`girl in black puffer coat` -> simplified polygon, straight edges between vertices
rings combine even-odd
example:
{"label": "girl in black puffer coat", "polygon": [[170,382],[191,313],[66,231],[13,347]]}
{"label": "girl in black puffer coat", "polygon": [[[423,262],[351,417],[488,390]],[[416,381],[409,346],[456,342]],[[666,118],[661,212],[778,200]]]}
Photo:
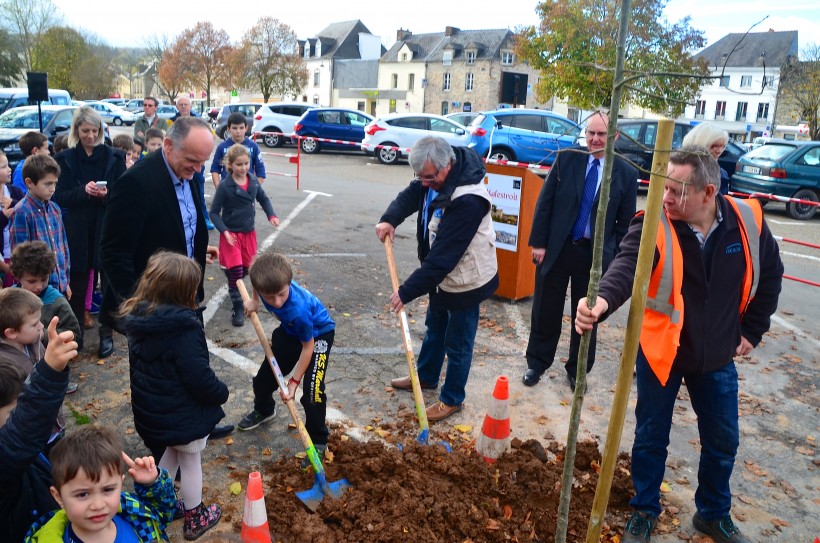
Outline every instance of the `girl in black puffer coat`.
{"label": "girl in black puffer coat", "polygon": [[121,310],[128,339],[133,414],[136,430],[151,450],[166,448],[159,465],[173,474],[180,470],[181,480],[181,497],[184,504],[184,536],[186,540],[196,539],[219,521],[222,512],[217,504],[203,505],[201,454],[210,433],[224,415],[221,405],[227,401],[229,393],[227,386],[218,379],[209,365],[209,355],[203,326],[196,313],[196,296],[202,272],[195,261],[175,253],[161,252],[151,257],[132,297],[123,303]]}

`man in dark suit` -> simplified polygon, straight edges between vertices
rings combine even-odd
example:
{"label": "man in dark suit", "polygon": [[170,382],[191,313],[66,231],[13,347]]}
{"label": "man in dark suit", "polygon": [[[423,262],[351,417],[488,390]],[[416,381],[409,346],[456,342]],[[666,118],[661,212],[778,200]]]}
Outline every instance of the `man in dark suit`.
{"label": "man in dark suit", "polygon": [[[183,117],[176,121],[168,131],[161,149],[146,156],[113,183],[109,190],[109,200],[101,237],[100,252],[106,283],[100,317],[101,321],[116,328],[116,313],[120,303],[131,295],[152,254],[160,250],[167,250],[186,255],[198,263],[202,271],[197,297],[198,302],[204,299],[204,276],[206,260],[209,255],[214,258],[219,254],[217,248],[208,245],[208,233],[200,202],[199,187],[190,180],[209,158],[214,148],[213,136],[207,123],[198,117]],[[217,438],[229,434],[234,426],[217,426],[210,437]],[[113,351],[113,342],[110,336],[105,338],[109,356]],[[104,339],[100,338],[101,351]]]}
{"label": "man in dark suit", "polygon": [[[554,163],[537,201],[529,243],[532,248],[533,262],[537,265],[530,334],[526,355],[528,369],[522,380],[527,387],[538,383],[542,374],[552,365],[561,333],[564,304],[568,283],[571,283],[571,308],[576,307],[578,300],[586,296],[592,261],[592,238],[594,234],[607,133],[608,115],[597,111],[588,118],[586,133],[587,146],[562,152]],[[606,220],[603,259],[604,271],[612,260],[635,212],[638,171],[622,159],[616,156],[613,166]],[[570,387],[574,392],[580,338],[572,323],[569,356],[565,366]],[[595,331],[592,332],[586,371],[591,371],[595,353]]]}

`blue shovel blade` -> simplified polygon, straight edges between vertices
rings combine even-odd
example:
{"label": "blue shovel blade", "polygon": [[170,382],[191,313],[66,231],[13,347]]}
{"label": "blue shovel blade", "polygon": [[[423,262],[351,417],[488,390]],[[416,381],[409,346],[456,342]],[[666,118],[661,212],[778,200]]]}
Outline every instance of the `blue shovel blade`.
{"label": "blue shovel blade", "polygon": [[313,487],[304,491],[296,492],[297,496],[311,512],[315,512],[322,500],[326,495],[338,500],[347,488],[352,487],[347,479],[340,479],[339,481],[327,483],[324,473],[316,474]]}

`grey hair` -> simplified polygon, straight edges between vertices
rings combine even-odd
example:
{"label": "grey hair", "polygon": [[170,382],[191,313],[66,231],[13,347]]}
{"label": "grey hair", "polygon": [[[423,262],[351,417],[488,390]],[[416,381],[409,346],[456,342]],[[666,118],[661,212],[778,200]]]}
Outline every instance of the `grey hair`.
{"label": "grey hair", "polygon": [[187,96],[183,96],[185,95],[177,97],[176,102],[176,104],[178,104],[180,100],[187,100],[188,102],[188,103],[192,104],[192,100]]}
{"label": "grey hair", "polygon": [[717,162],[706,147],[691,145],[683,147],[669,156],[669,163],[677,165],[688,165],[692,167],[692,172],[688,181],[697,191],[704,191],[707,185],[712,185],[716,188],[720,186],[720,168]]}
{"label": "grey hair", "polygon": [[168,130],[166,134],[166,138],[170,139],[175,148],[181,148],[184,141],[190,133],[192,129],[198,127],[206,130],[210,132],[210,127],[202,118],[191,116],[183,116],[178,118]]}
{"label": "grey hair", "polygon": [[429,161],[437,170],[441,170],[450,164],[455,161],[455,154],[450,144],[441,138],[433,136],[428,136],[420,139],[412,146],[409,158],[409,163],[414,172],[418,173],[422,171],[426,162]]}
{"label": "grey hair", "polygon": [[709,149],[713,144],[718,143],[724,145],[728,142],[729,137],[727,132],[712,123],[707,122],[703,122],[694,127],[683,139],[683,146],[700,146]]}
{"label": "grey hair", "polygon": [[68,139],[68,147],[72,148],[77,146],[80,140],[79,135],[79,127],[84,123],[96,126],[98,129],[98,134],[94,144],[96,146],[102,144],[104,140],[104,124],[98,112],[94,109],[88,106],[81,106],[75,112],[73,117]]}

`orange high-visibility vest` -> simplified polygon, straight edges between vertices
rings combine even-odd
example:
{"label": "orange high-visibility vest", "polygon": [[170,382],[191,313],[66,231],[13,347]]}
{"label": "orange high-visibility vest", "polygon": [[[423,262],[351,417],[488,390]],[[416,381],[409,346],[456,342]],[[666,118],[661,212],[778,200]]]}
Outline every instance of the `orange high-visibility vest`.
{"label": "orange high-visibility vest", "polygon": [[[640,339],[641,348],[651,368],[663,386],[667,383],[680,342],[680,335],[684,320],[684,307],[682,294],[683,258],[677,234],[664,209],[659,221],[656,245],[659,256],[658,262],[650,277]],[[756,292],[759,279],[759,243],[763,219],[762,208],[756,199],[742,200],[726,197],[738,220],[746,264],[739,309],[740,316],[744,314]]]}

